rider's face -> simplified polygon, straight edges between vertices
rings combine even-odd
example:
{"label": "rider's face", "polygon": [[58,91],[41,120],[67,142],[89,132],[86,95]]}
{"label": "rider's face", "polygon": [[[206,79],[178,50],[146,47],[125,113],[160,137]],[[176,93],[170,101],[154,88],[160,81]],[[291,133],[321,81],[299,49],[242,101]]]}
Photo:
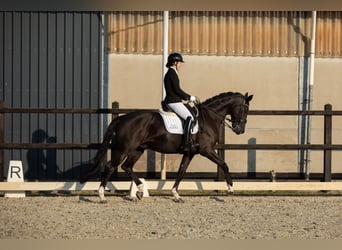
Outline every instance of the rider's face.
{"label": "rider's face", "polygon": [[175,66],[178,72],[181,68],[183,63],[179,61],[177,61],[176,63],[175,61]]}

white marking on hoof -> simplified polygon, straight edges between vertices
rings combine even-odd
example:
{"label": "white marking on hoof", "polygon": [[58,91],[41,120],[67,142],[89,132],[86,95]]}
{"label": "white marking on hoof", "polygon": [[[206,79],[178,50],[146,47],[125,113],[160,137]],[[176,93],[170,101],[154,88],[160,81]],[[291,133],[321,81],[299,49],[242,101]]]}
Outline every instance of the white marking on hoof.
{"label": "white marking on hoof", "polygon": [[174,197],[176,200],[180,200],[181,198],[178,193],[175,187],[174,189],[173,187],[172,192],[172,193]]}
{"label": "white marking on hoof", "polygon": [[144,191],[144,187],[143,183],[139,184],[137,187],[139,192],[143,192]]}
{"label": "white marking on hoof", "polygon": [[98,194],[100,199],[100,203],[106,203],[107,201],[104,195],[104,191],[105,191],[103,186],[100,186],[98,190]]}
{"label": "white marking on hoof", "polygon": [[231,194],[235,191],[234,190],[233,186],[229,185],[228,184],[228,189],[227,190],[228,194]]}
{"label": "white marking on hoof", "polygon": [[175,199],[173,200],[177,203],[184,203],[184,200],[181,198],[177,199]]}
{"label": "white marking on hoof", "polygon": [[134,181],[131,181],[130,190],[130,197],[136,197],[138,198],[136,194],[137,194],[137,192],[141,193],[140,197],[149,197],[148,186],[146,182],[142,177],[140,180],[142,183],[138,185],[136,185]]}
{"label": "white marking on hoof", "polygon": [[139,201],[140,200],[143,198],[143,192],[137,191],[136,193],[136,197]]}

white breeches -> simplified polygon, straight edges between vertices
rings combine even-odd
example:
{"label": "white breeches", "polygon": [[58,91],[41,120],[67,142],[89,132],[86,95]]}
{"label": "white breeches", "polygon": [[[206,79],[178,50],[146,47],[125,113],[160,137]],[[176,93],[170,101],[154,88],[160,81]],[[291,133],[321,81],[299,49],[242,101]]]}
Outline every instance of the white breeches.
{"label": "white breeches", "polygon": [[185,120],[190,116],[193,122],[194,119],[191,113],[188,109],[182,102],[177,102],[179,103],[168,103],[167,105],[176,113],[184,120]]}

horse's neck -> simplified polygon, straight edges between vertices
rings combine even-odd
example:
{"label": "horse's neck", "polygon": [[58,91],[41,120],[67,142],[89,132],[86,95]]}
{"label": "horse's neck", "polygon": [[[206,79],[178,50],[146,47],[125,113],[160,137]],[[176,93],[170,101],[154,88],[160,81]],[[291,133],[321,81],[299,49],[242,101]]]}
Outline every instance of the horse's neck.
{"label": "horse's neck", "polygon": [[[217,108],[213,108],[208,106],[203,106],[201,109],[201,115],[204,122],[204,123],[220,126],[221,122],[222,123],[226,116],[223,111],[218,110]],[[221,113],[222,111],[222,115]],[[211,121],[213,122],[210,122]]]}
{"label": "horse's neck", "polygon": [[224,119],[229,112],[229,108],[227,106],[229,105],[207,105],[206,108],[207,109],[212,113],[215,114],[216,118],[219,118],[220,120],[224,120]]}

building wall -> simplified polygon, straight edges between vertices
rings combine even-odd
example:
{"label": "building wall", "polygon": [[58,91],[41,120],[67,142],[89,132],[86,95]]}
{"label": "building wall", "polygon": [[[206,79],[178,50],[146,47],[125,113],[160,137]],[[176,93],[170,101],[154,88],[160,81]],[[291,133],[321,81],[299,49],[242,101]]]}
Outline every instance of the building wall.
{"label": "building wall", "polygon": [[[102,104],[102,54],[101,17],[100,13],[80,12],[0,12],[0,98],[8,108],[100,108]],[[95,143],[101,141],[101,115],[75,114],[5,114],[5,143]],[[23,150],[5,150],[5,177],[9,160],[22,160],[26,180],[48,180],[77,179],[83,167],[83,162],[88,162],[96,152],[95,150],[55,150],[27,149]]]}
{"label": "building wall", "polygon": [[[192,55],[243,56],[266,56],[287,57],[308,56],[310,52],[310,45],[312,21],[312,11],[169,11],[169,52],[177,51],[183,54]],[[163,11],[117,11],[106,13],[108,24],[108,52],[124,54],[153,54],[157,55],[162,53]],[[341,57],[342,45],[342,11],[318,11],[316,25],[316,54],[320,57]]]}
{"label": "building wall", "polygon": [[[342,59],[322,59],[316,59],[315,68],[315,81],[313,93],[313,109],[317,110],[322,109],[325,104],[331,104],[334,110],[342,110],[342,101],[340,95],[342,88],[342,80],[341,75]],[[320,117],[314,117],[312,123],[312,144],[323,142],[324,136],[321,132],[323,129],[324,118]],[[332,140],[332,144],[342,144],[342,116],[335,116],[332,121],[333,125]],[[342,159],[342,151],[333,151],[332,167],[332,171],[340,173],[342,172],[342,166],[340,163]],[[323,169],[322,163],[323,161],[323,153],[319,151],[318,152],[312,151],[312,167],[316,169]]]}
{"label": "building wall", "polygon": [[[307,98],[308,70],[311,34],[312,12],[304,11],[171,11],[169,15],[169,52],[176,51],[184,54],[186,62],[181,73],[182,88],[203,100],[219,93],[229,91],[248,92],[255,95],[251,105],[251,110],[302,110]],[[162,34],[163,12],[107,12],[108,27],[109,89],[109,100],[119,101],[122,108],[159,108],[162,94]],[[340,70],[341,66],[341,34],[342,20],[340,11],[317,11],[315,76],[312,109],[321,111],[326,103],[331,103],[334,110],[340,110],[342,103],[339,97],[341,86]],[[303,143],[302,125],[305,117],[267,116],[250,116],[248,121],[246,134],[237,136],[226,128],[226,143],[277,143],[282,144]],[[278,172],[304,172],[304,157],[296,151],[251,151],[226,151],[226,158],[232,172],[244,172],[248,171],[267,172],[272,169]],[[311,125],[312,137],[311,143],[323,143],[323,118],[313,116]],[[216,171],[216,166],[205,159],[198,157],[192,161],[189,171]],[[311,155],[311,172],[322,172],[323,164],[323,152],[313,151]],[[333,117],[333,143],[341,143],[341,117]],[[168,156],[167,167],[169,171],[177,171],[180,156]],[[333,152],[333,172],[342,172],[338,163],[341,158],[341,152]],[[146,154],[138,164],[138,170],[146,171]]]}
{"label": "building wall", "polygon": [[[102,108],[102,92],[107,90],[101,85],[102,77],[102,28],[108,28],[107,38],[108,66],[104,78],[108,77],[108,101],[119,101],[122,108],[159,108],[162,92],[162,35],[162,12],[107,12],[108,24],[101,23],[100,13],[94,12],[0,12],[0,96],[6,107],[61,108]],[[186,62],[181,73],[182,88],[203,100],[222,92],[231,91],[248,92],[255,95],[251,105],[252,110],[273,109],[296,110],[301,108],[303,82],[307,77],[302,56],[308,55],[312,12],[170,12],[170,51],[178,51],[184,54]],[[44,139],[62,143],[95,143],[101,141],[101,117],[94,115],[15,114],[6,116],[6,128],[5,142],[39,142]],[[325,103],[332,103],[334,110],[341,110],[342,103],[339,96],[341,92],[341,12],[318,12],[316,45],[315,78],[313,109],[322,110]],[[11,159],[23,159],[26,176],[30,179],[76,179],[82,167],[78,164],[89,159],[95,154],[94,150],[46,150],[33,152],[34,158],[29,165],[28,150],[5,150],[5,165]],[[226,143],[297,143],[300,120],[296,117],[250,116],[248,121],[246,134],[237,136],[226,128]],[[263,172],[272,169],[281,172],[296,172],[304,170],[299,166],[297,151],[226,151],[226,158],[232,172],[258,171]],[[202,157],[196,157],[188,170],[196,172],[216,172],[216,166]],[[313,117],[312,130],[312,143],[323,143],[323,118]],[[158,153],[154,165],[145,154],[137,164],[137,170],[142,172],[160,169]],[[342,132],[342,117],[333,117],[333,143],[341,144]],[[322,172],[323,152],[312,152],[311,172]],[[167,159],[167,171],[176,171],[181,157],[171,154]],[[342,172],[339,162],[342,157],[341,152],[333,152],[333,172]],[[44,160],[48,159],[44,166],[39,168]]]}
{"label": "building wall", "polygon": [[[296,57],[255,57],[211,56],[194,56],[184,55],[185,62],[180,74],[182,88],[188,92],[199,97],[202,101],[222,92],[235,91],[243,93],[248,92],[255,95],[250,105],[251,110],[299,110],[300,100],[302,75],[300,67],[300,59]],[[109,54],[109,101],[119,101],[121,108],[159,108],[162,95],[162,57],[157,55],[137,55]],[[298,117],[288,116],[249,116],[246,133],[242,135],[236,135],[226,127],[226,143],[267,143],[294,144],[299,142],[298,133],[300,124]],[[296,172],[304,170],[299,167],[298,155],[297,151],[238,151],[232,150],[225,153],[227,162],[232,172],[244,172],[248,171],[265,172],[272,170],[279,172]],[[325,104],[329,103],[333,105],[333,109],[342,110],[342,103],[339,96],[342,89],[340,71],[342,64],[342,59],[315,59],[315,79],[313,105],[313,110],[322,110]],[[216,166],[201,156],[196,156],[190,166],[188,171],[201,172],[207,172],[216,171]],[[323,143],[323,117],[313,117],[312,124],[312,143]],[[312,152],[311,172],[321,173],[323,166],[323,153],[319,152]],[[335,117],[333,121],[333,142],[341,144],[342,123],[340,117]],[[167,171],[176,171],[180,162],[181,155],[169,155],[167,159]],[[339,162],[342,155],[338,152],[333,153],[333,172],[342,172]],[[147,166],[145,154],[136,166],[138,171],[146,171]],[[157,155],[156,168],[159,169],[159,155]]]}

